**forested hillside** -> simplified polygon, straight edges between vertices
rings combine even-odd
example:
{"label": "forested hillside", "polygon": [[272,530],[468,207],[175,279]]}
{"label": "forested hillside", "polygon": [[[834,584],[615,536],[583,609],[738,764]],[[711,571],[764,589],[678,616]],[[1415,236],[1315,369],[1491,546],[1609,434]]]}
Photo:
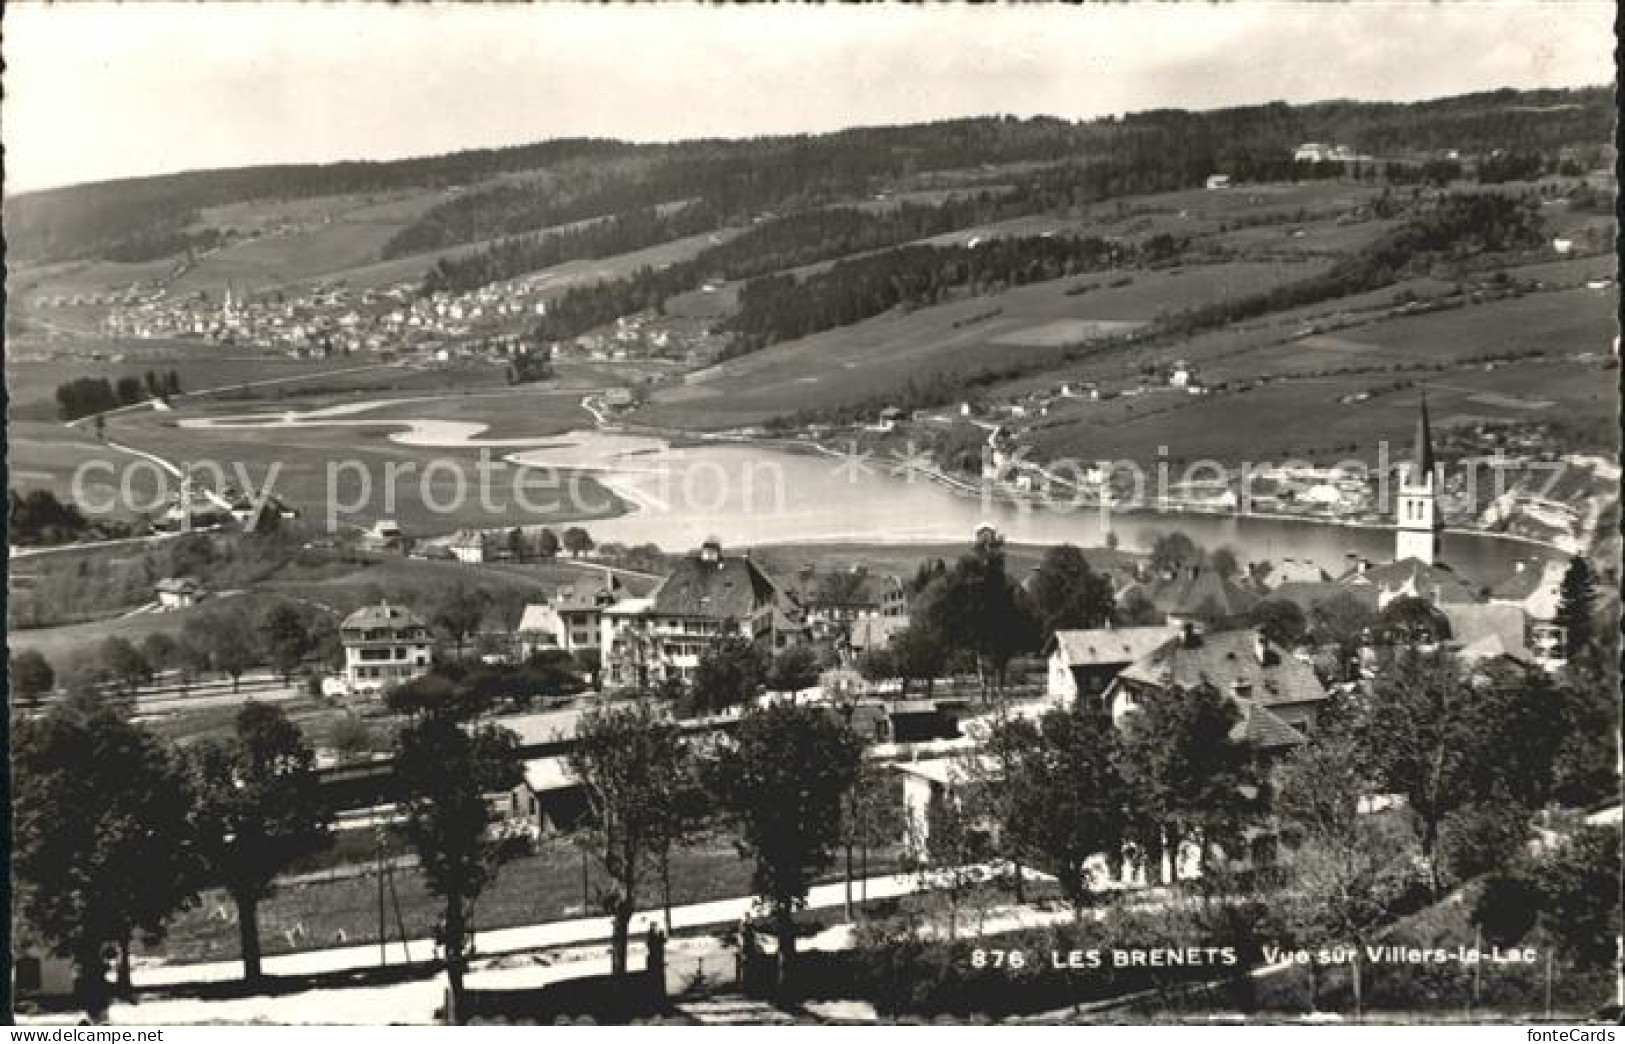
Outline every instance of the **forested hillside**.
{"label": "forested hillside", "polygon": [[[1086,121],[992,117],[898,127],[856,129],[821,135],[643,145],[596,139],[570,139],[398,161],[295,165],[197,172],[61,188],[7,199],[5,219],[10,256],[31,261],[106,258],[136,260],[169,256],[206,243],[211,231],[198,225],[203,208],[258,199],[299,199],[355,193],[479,186],[430,208],[383,246],[381,257],[398,257],[683,201],[707,203],[719,220],[733,220],[767,210],[793,210],[856,198],[894,182],[936,171],[955,171],[973,184],[983,165],[1037,167],[1031,183],[1091,196],[1151,191],[1223,171],[1240,180],[1274,178],[1292,173],[1291,148],[1304,141],[1339,142],[1400,168],[1433,152],[1490,153],[1517,142],[1521,157],[1494,159],[1503,167],[1556,169],[1562,150],[1589,150],[1593,160],[1611,139],[1614,111],[1609,88],[1579,90],[1499,91],[1414,103],[1328,102],[1297,106],[1281,103],[1203,112],[1164,110]],[[1079,166],[1109,174],[1103,181],[1079,180]],[[490,179],[530,172],[547,177]]]}

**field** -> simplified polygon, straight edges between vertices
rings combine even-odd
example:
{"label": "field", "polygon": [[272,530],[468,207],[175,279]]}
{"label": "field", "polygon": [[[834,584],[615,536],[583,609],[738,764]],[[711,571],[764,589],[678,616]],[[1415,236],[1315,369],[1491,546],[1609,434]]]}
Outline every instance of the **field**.
{"label": "field", "polygon": [[[387,421],[469,415],[484,423],[498,414],[523,420],[525,437],[543,437],[591,421],[580,410],[576,394],[503,390],[487,397],[465,390],[463,402],[430,396],[428,402],[402,405],[379,415],[382,424],[219,429],[182,428],[176,422],[185,415],[261,413],[264,404],[224,403],[203,411],[125,414],[107,422],[108,437],[178,463],[211,464],[234,476],[240,473],[258,490],[274,472],[273,492],[315,523],[338,522],[365,526],[379,518],[395,518],[410,535],[441,535],[463,526],[560,523],[619,514],[619,501],[588,477],[581,477],[574,496],[560,476],[500,469],[491,473],[489,500],[482,498],[479,449],[406,446],[389,438],[398,429]],[[329,399],[298,403],[300,409],[333,404]],[[488,450],[494,463],[513,447]],[[521,496],[536,510],[522,510]],[[427,393],[432,382],[415,391]]]}
{"label": "field", "polygon": [[[1286,263],[1226,263],[1147,272],[1110,271],[1026,286],[991,295],[876,318],[771,347],[690,375],[683,386],[659,391],[652,405],[638,413],[641,420],[687,427],[714,428],[753,423],[784,412],[863,398],[912,376],[925,376],[935,371],[971,373],[1006,362],[1017,349],[1001,341],[1014,337],[1041,349],[1054,337],[1030,334],[1053,323],[1113,323],[1150,321],[1172,301],[1194,304],[1225,299],[1277,285],[1317,270],[1309,265]],[[1066,292],[1081,286],[1094,287],[1079,294]]]}
{"label": "field", "polygon": [[[1064,416],[1053,416],[1032,431],[1032,440],[1040,456],[1091,460],[1120,459],[1153,463],[1163,447],[1169,461],[1269,462],[1306,458],[1325,463],[1352,458],[1375,460],[1379,444],[1386,441],[1395,460],[1414,432],[1417,391],[1413,389],[1344,406],[1339,400],[1393,379],[1380,374],[1277,381],[1245,392],[1192,397],[1172,390],[1084,405]],[[1436,430],[1467,421],[1548,419],[1605,424],[1616,414],[1616,372],[1594,363],[1563,361],[1528,363],[1415,376],[1417,388],[1426,388]],[[1272,418],[1267,426],[1257,423],[1259,417]]]}
{"label": "field", "polygon": [[[475,907],[474,928],[487,930],[598,914],[592,895],[608,881],[566,838],[544,840],[536,853],[505,865]],[[378,883],[374,875],[285,887],[260,906],[260,923],[265,955],[378,940]],[[751,863],[740,856],[730,836],[714,836],[674,853],[671,866],[673,906],[750,894]],[[237,928],[230,902],[220,892],[208,892],[198,907],[175,918],[165,945],[142,952],[188,961],[229,959],[238,953]],[[407,938],[430,937],[444,905],[426,893],[418,872],[408,869],[393,876]],[[639,890],[641,915],[634,926],[658,913],[659,879],[649,873]],[[894,845],[868,853],[870,873],[891,872],[899,862]],[[393,902],[387,915],[389,936],[398,939]],[[395,961],[401,953],[397,942],[389,955]],[[828,873],[820,881],[838,879]]]}

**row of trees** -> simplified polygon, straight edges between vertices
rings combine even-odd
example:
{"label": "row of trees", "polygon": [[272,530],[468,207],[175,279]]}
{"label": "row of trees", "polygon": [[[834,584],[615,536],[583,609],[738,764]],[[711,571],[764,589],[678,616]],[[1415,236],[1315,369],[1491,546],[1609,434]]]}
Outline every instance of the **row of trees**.
{"label": "row of trees", "polygon": [[60,418],[68,421],[157,398],[167,398],[182,392],[179,374],[174,369],[164,373],[148,370],[143,376],[128,375],[117,378],[116,382],[107,378],[77,378],[58,386],[54,392]]}
{"label": "row of trees", "polygon": [[[62,680],[70,689],[80,693],[105,692],[124,702],[134,698],[136,691],[162,674],[184,692],[211,670],[229,677],[236,692],[243,674],[256,665],[267,664],[287,682],[309,661],[332,663],[338,660],[338,637],[334,619],[327,611],[299,603],[275,601],[257,616],[238,607],[188,619],[178,635],[163,631],[153,632],[137,643],[116,634],[103,640],[88,657],[77,660],[70,675]],[[26,649],[10,655],[9,664],[12,692],[24,702],[35,702],[50,694],[58,685],[57,671],[38,650]]]}
{"label": "row of trees", "polygon": [[1409,276],[1430,274],[1434,266],[1484,254],[1531,249],[1544,242],[1542,220],[1535,200],[1493,192],[1447,194],[1434,207],[1414,213],[1406,222],[1353,255],[1338,261],[1325,273],[1288,283],[1259,293],[1178,312],[1159,321],[1158,330],[1166,334],[1184,335],[1250,318],[1382,288]]}
{"label": "row of trees", "polygon": [[476,252],[441,258],[422,280],[423,294],[448,293],[457,294],[570,260],[604,258],[707,232],[719,227],[716,213],[703,202],[666,211],[654,206],[635,209],[580,224],[528,235],[503,238]]}
{"label": "row of trees", "polygon": [[240,711],[230,738],[204,741],[182,750],[169,745],[104,702],[77,696],[40,717],[19,722],[15,735],[15,871],[24,921],[53,951],[75,962],[80,1000],[93,1012],[105,1008],[108,997],[104,973],[110,956],[117,956],[119,990],[129,991],[131,945],[138,936],[151,944],[163,939],[169,917],[193,903],[200,887],[222,886],[237,904],[246,977],[260,977],[257,906],[271,891],[276,874],[295,859],[327,844],[327,816],[314,771],[314,753],[295,727],[275,707],[250,703]]}
{"label": "row of trees", "polygon": [[41,489],[20,494],[14,489],[8,489],[8,539],[11,544],[19,546],[51,545],[72,542],[83,538],[90,530],[90,524],[75,504],[60,502],[52,491]]}

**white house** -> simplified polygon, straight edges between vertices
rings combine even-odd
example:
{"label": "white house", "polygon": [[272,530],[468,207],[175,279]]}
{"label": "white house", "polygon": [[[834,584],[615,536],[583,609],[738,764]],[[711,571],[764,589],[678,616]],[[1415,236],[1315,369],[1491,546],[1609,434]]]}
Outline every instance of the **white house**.
{"label": "white house", "polygon": [[377,694],[390,687],[404,683],[427,674],[432,664],[432,635],[428,626],[419,616],[410,610],[384,602],[357,610],[344,620],[340,627],[340,636],[345,654],[345,679],[352,694]]}
{"label": "white house", "polygon": [[196,577],[170,577],[160,580],[154,587],[161,610],[173,610],[191,607],[206,597],[207,591],[203,584]]}

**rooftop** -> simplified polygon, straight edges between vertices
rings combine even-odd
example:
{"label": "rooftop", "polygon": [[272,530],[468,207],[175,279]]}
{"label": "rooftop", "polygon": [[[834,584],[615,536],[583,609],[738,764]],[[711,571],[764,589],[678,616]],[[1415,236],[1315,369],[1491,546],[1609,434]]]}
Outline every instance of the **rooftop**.
{"label": "rooftop", "polygon": [[1149,626],[1056,631],[1053,640],[1054,648],[1069,667],[1080,667],[1129,664],[1152,651],[1178,633],[1177,626]]}

